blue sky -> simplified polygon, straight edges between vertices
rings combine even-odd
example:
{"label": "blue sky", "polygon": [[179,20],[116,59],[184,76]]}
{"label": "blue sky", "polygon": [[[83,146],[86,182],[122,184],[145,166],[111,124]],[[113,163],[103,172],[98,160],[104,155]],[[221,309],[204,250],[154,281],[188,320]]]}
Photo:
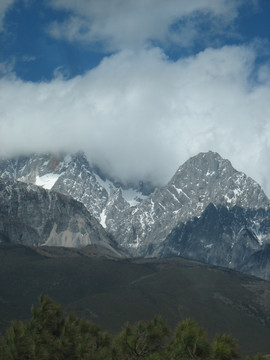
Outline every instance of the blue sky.
{"label": "blue sky", "polygon": [[1,0],[0,12],[0,152],[3,156],[36,151],[69,151],[84,150],[90,160],[124,181],[132,179],[150,179],[162,184],[166,182],[183,162],[198,152],[212,150],[231,160],[234,166],[258,181],[269,195],[270,191],[270,163],[269,159],[270,137],[270,111],[268,106],[270,97],[270,0],[76,0]]}
{"label": "blue sky", "polygon": [[[105,36],[98,41],[79,41],[78,37],[68,41],[63,33],[60,38],[55,37],[50,34],[50,28],[57,23],[61,25],[70,19],[75,14],[71,6],[61,6],[61,1],[57,7],[50,6],[50,1],[38,0],[22,1],[10,1],[9,5],[5,10],[4,17],[2,22],[3,30],[0,34],[0,42],[1,48],[0,59],[2,63],[12,64],[13,70],[18,77],[26,81],[50,81],[54,76],[56,71],[62,71],[64,76],[70,78],[84,73],[97,66],[104,56],[109,56],[119,49],[115,48],[110,49],[106,48],[106,40]],[[161,47],[166,55],[173,61],[183,57],[198,53],[208,47],[216,48],[225,45],[234,45],[245,44],[260,39],[268,42],[270,38],[270,28],[269,24],[270,10],[270,0],[262,0],[258,2],[250,1],[239,2],[238,12],[235,19],[224,24],[220,29],[216,29],[215,19],[209,22],[209,13],[194,12],[187,16],[172,21],[168,26],[176,36],[181,33],[181,28],[190,26],[192,30],[198,32],[192,40],[185,43],[177,43],[177,40],[166,43],[151,37],[143,39],[155,46]],[[78,31],[86,34],[89,30],[83,23]],[[138,31],[135,26],[140,22],[139,16],[134,27],[134,32]],[[91,20],[86,19],[91,27]],[[151,5],[155,8],[155,1]]]}
{"label": "blue sky", "polygon": [[27,3],[23,1],[15,2],[7,11],[3,22],[5,30],[1,34],[1,62],[13,63],[13,70],[17,76],[26,81],[48,81],[52,79],[56,70],[61,70],[65,76],[71,77],[85,72],[98,64],[105,54],[87,45],[83,44],[55,39],[47,33],[47,28],[52,21],[60,21],[64,19],[68,16],[66,12],[56,11],[45,5],[43,0],[36,1]]}

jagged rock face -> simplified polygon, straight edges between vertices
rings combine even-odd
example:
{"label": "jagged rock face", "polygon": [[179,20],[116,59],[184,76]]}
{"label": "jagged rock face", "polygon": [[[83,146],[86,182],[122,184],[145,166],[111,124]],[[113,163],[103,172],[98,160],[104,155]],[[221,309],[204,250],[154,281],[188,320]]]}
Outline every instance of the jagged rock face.
{"label": "jagged rock face", "polygon": [[91,170],[88,162],[82,153],[67,156],[61,155],[56,156],[51,154],[37,155],[33,155],[29,157],[21,157],[0,162],[0,171],[2,179],[11,178],[16,179],[28,183],[32,183],[43,187],[46,189],[51,189],[70,196],[84,204],[94,217],[98,218],[108,200],[108,195],[105,189],[100,186]]}
{"label": "jagged rock face", "polygon": [[255,252],[242,264],[238,268],[239,271],[259,277],[264,279],[270,281],[270,244],[264,244],[266,245],[262,246],[260,250]]}
{"label": "jagged rock face", "polygon": [[250,263],[253,254],[263,249],[265,244],[270,243],[270,209],[246,209],[236,206],[230,209],[224,206],[215,207],[213,204],[209,204],[199,218],[196,217],[188,222],[179,224],[168,236],[164,242],[154,250],[155,255],[159,257],[183,256],[187,258],[194,259],[207,263],[241,270],[246,263]]}
{"label": "jagged rock face", "polygon": [[19,242],[24,244],[33,245],[50,245],[74,247],[81,247],[90,244],[96,244],[101,247],[107,248],[113,253],[120,255],[121,251],[113,239],[109,236],[96,219],[92,217],[83,205],[70,197],[53,191],[48,191],[36,186],[16,181],[0,180],[0,237],[1,241]]}
{"label": "jagged rock face", "polygon": [[48,154],[40,155],[32,155],[28,157],[22,157],[0,161],[0,178],[7,179],[16,179],[26,183],[32,183],[41,186],[46,189],[50,189],[70,196],[84,204],[89,212],[106,228],[107,215],[111,219],[113,213],[116,217],[117,212],[125,210],[136,204],[146,197],[149,191],[153,191],[153,186],[149,183],[130,184],[126,186],[118,182],[108,178],[96,167],[91,166],[82,152],[70,155],[59,154],[59,155]]}
{"label": "jagged rock face", "polygon": [[108,202],[109,195],[105,189],[99,184],[87,160],[83,154],[79,153],[72,156],[67,156],[61,164],[61,168],[56,170],[61,171],[61,174],[51,189],[61,193],[66,194],[83,203],[91,214],[98,219],[107,202]]}
{"label": "jagged rock face", "polygon": [[217,206],[222,205],[229,209],[235,206],[254,209],[265,208],[269,205],[269,201],[260,186],[250,178],[234,169],[228,160],[224,160],[217,153],[210,152],[206,153],[202,153],[190,159],[180,167],[169,183],[165,187],[158,189],[136,207],[123,212],[118,218],[116,227],[108,226],[108,228],[120,242],[124,246],[130,249],[135,255],[150,256],[154,256],[155,252],[155,247],[162,243],[173,229],[180,223],[185,223],[189,220],[201,215],[208,205],[212,203]]}
{"label": "jagged rock face", "polygon": [[[161,188],[157,188],[148,196],[142,189],[152,190],[151,184],[145,187],[143,183],[124,186],[105,176],[96,168],[89,165],[88,161],[82,153],[67,156],[37,155],[31,157],[8,160],[0,162],[0,177],[18,179],[27,183],[33,183],[71,196],[85,205],[88,210],[117,241],[121,245],[133,256],[173,256],[178,255],[203,261],[209,263],[233,268],[260,276],[260,271],[264,278],[270,278],[270,266],[265,259],[263,269],[255,261],[265,258],[270,240],[270,219],[269,200],[259,185],[244,174],[235,170],[229,161],[222,158],[216,153],[215,152],[201,153],[190,159],[181,166],[168,184]],[[24,222],[24,226],[29,226],[32,232],[33,242],[38,231],[47,231],[45,226],[32,228],[30,223]],[[7,235],[2,232],[2,240]]]}

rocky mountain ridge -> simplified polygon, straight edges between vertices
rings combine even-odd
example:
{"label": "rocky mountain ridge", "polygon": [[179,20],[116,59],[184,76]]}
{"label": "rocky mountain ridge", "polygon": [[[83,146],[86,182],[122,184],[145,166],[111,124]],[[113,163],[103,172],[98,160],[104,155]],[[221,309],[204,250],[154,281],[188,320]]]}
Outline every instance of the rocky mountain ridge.
{"label": "rocky mountain ridge", "polygon": [[181,256],[240,270],[270,279],[270,265],[266,260],[262,266],[255,262],[266,257],[267,246],[270,242],[270,202],[259,185],[249,177],[233,168],[229,160],[223,159],[219,154],[209,151],[190,158],[179,168],[168,184],[153,191],[152,185],[140,183],[135,186],[125,186],[101,173],[98,169],[90,165],[83,153],[55,156],[50,154],[0,161],[0,179],[14,178],[27,183],[33,183],[60,193],[66,194],[83,203],[91,215],[96,218],[107,232],[113,235],[114,239],[132,256],[147,257],[158,257]]}
{"label": "rocky mountain ridge", "polygon": [[200,261],[204,262],[240,270],[250,261],[250,256],[264,249],[270,242],[270,209],[245,209],[236,205],[230,209],[225,206],[214,206],[211,202],[200,216],[179,225],[173,229],[166,239],[155,251],[156,257],[164,257],[181,256],[192,259],[195,258]]}
{"label": "rocky mountain ridge", "polygon": [[116,256],[122,256],[123,252],[114,240],[107,233],[94,217],[91,216],[83,204],[68,196],[52,191],[46,190],[32,184],[27,184],[14,180],[0,180],[0,240],[6,242],[15,242],[35,246],[48,245],[52,246],[81,247],[91,244],[106,249]]}
{"label": "rocky mountain ridge", "polygon": [[217,206],[224,206],[229,209],[238,206],[244,209],[255,209],[253,210],[268,209],[270,202],[259,185],[253,180],[242,173],[235,170],[229,161],[222,159],[217,153],[211,152],[206,153],[202,153],[190,159],[181,166],[168,184],[162,188],[157,189],[138,205],[121,213],[117,223],[108,224],[108,227],[123,246],[130,248],[133,253],[143,256],[155,256],[156,252],[155,247],[160,245],[177,225],[201,216],[206,207],[211,203]]}
{"label": "rocky mountain ridge", "polygon": [[74,154],[35,154],[28,156],[21,156],[8,159],[4,159],[0,161],[0,178],[5,179],[12,179],[37,185],[49,190],[53,190],[68,195],[81,202],[85,205],[89,212],[101,222],[105,216],[105,210],[109,212],[114,205],[115,196],[122,203],[122,207],[126,209],[140,202],[153,190],[153,186],[149,183],[129,184],[126,186],[118,182],[107,177],[95,166],[91,166],[82,151]]}

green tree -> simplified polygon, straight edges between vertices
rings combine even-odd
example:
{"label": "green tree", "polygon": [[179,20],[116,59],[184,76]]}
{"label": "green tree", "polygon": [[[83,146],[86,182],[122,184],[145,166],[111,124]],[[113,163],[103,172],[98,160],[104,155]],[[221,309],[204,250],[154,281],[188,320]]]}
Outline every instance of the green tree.
{"label": "green tree", "polygon": [[154,319],[148,322],[144,321],[139,321],[134,325],[126,324],[123,329],[117,337],[115,341],[114,348],[113,359],[130,359],[128,360],[137,359],[160,359],[160,355],[165,349],[169,334],[169,329],[164,320],[160,317],[156,316]]}
{"label": "green tree", "polygon": [[32,307],[32,319],[25,323],[19,322],[13,323],[7,331],[6,337],[2,338],[0,344],[0,360],[70,360],[103,360],[110,359],[111,351],[111,337],[106,333],[101,332],[99,326],[87,320],[79,319],[73,314],[66,316],[61,306],[55,303],[52,299],[47,296],[41,296],[39,299],[39,307]]}
{"label": "green tree", "polygon": [[111,337],[109,334],[101,332],[99,326],[92,322],[87,320],[77,318],[73,313],[67,317],[58,340],[60,352],[64,359],[106,359],[110,355],[111,347]]}
{"label": "green tree", "polygon": [[[38,307],[32,307],[32,318],[26,322],[17,321],[12,323],[8,329],[5,336],[0,336],[0,360],[124,360],[132,360],[136,359],[147,360],[188,360],[192,359],[201,360],[236,360],[240,358],[240,354],[237,342],[231,335],[225,334],[217,335],[211,345],[207,337],[205,330],[192,320],[188,319],[178,324],[173,335],[163,319],[157,316],[150,321],[139,321],[134,325],[126,324],[121,332],[114,338],[106,332],[102,332],[99,326],[92,322],[78,317],[73,314],[66,315],[60,305],[56,303],[48,296],[40,296]],[[267,360],[266,356],[259,354],[247,358],[247,360]]]}
{"label": "green tree", "polygon": [[222,335],[217,335],[214,341],[212,346],[213,358],[216,360],[235,360],[240,358],[240,354],[238,345],[236,341],[231,335],[227,334],[220,334]]}
{"label": "green tree", "polygon": [[30,334],[33,340],[34,344],[34,359],[38,359],[41,360],[50,358],[50,360],[58,359],[62,359],[61,346],[59,340],[62,329],[65,323],[65,314],[61,306],[48,296],[43,294],[39,299],[39,307],[32,307],[32,318],[27,324],[28,333]]}
{"label": "green tree", "polygon": [[33,354],[34,348],[34,344],[32,338],[27,331],[27,327],[24,323],[20,321],[15,321],[17,322],[13,322],[7,331],[6,336],[1,343],[0,350],[1,348],[0,355],[0,359],[7,360],[23,359],[26,360],[34,359]]}
{"label": "green tree", "polygon": [[179,359],[183,360],[194,359],[209,359],[211,354],[211,346],[206,334],[205,330],[197,325],[193,320],[187,319],[180,323],[177,327],[175,332],[174,337],[170,346],[170,359]]}

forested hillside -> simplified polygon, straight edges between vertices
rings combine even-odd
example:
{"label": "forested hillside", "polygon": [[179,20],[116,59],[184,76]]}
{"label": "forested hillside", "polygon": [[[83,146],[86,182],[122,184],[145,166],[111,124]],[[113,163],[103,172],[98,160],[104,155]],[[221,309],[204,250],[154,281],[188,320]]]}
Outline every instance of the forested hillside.
{"label": "forested hillside", "polygon": [[[240,351],[236,340],[229,334],[218,334],[211,342],[204,329],[199,326],[192,319],[187,319],[178,324],[173,332],[162,318],[157,316],[149,321],[140,321],[133,325],[126,324],[120,332],[114,336],[100,330],[99,326],[90,321],[78,318],[73,314],[66,315],[61,306],[56,303],[49,297],[45,295],[39,298],[39,307],[32,307],[32,318],[26,322],[17,321],[12,323],[5,336],[0,338],[0,360],[7,360],[77,360],[85,360],[89,359],[98,360],[124,360],[128,359],[163,360],[190,359],[213,360],[232,360],[240,358]],[[267,360],[266,356],[259,354],[247,358],[251,360]]]}

